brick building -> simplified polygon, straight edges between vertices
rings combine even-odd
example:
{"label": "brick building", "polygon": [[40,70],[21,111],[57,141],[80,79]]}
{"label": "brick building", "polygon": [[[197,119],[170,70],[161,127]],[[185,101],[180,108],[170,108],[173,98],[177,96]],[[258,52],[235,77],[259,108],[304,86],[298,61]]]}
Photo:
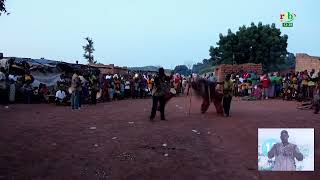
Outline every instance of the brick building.
{"label": "brick building", "polygon": [[296,68],[295,70],[300,72],[301,71],[308,70],[309,73],[314,68],[317,73],[320,69],[320,57],[312,56],[309,55],[304,53],[297,53],[296,56]]}
{"label": "brick building", "polygon": [[124,74],[128,73],[128,69],[129,68],[125,67],[114,66],[114,64],[105,65],[95,64],[94,65],[90,65],[99,69],[101,74],[103,75],[108,74]]}
{"label": "brick building", "polygon": [[263,73],[262,68],[262,64],[258,64],[248,63],[246,64],[235,65],[227,64],[222,64],[216,67],[215,70],[215,76],[216,76],[218,81],[220,82],[223,81],[226,75],[226,74],[230,74],[239,72],[243,71],[246,72],[251,71],[255,71],[259,74],[261,74]]}

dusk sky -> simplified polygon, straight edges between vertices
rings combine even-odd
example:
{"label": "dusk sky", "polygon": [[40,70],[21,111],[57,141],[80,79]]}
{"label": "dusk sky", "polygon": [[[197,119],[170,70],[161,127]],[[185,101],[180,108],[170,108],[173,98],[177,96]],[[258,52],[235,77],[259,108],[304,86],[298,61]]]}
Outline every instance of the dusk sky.
{"label": "dusk sky", "polygon": [[[226,34],[229,27],[234,33],[242,25],[250,25],[251,22],[267,24],[275,23],[281,30],[283,34],[288,34],[288,51],[295,53],[302,52],[311,55],[320,56],[320,19],[318,15],[320,0],[195,0],[81,0],[7,0],[7,9],[11,14],[7,16],[0,16],[0,52],[7,56],[38,58],[44,57],[48,59],[73,62],[77,60],[81,63],[86,63],[83,57],[83,51],[82,47],[85,43],[85,36],[93,38],[96,51],[94,53],[95,59],[99,62],[107,64],[114,64],[120,66],[135,66],[158,65],[168,68],[173,68],[177,65],[189,62],[195,63],[209,57],[208,49],[211,45],[215,46],[219,38],[219,33]],[[282,28],[280,21],[280,13],[291,11],[297,15],[292,28]]]}

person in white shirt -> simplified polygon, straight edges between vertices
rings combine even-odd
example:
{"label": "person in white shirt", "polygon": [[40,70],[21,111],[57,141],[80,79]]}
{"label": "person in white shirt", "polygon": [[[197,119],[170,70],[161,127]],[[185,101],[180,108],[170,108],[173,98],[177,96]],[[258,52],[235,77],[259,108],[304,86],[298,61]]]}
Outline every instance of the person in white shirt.
{"label": "person in white shirt", "polygon": [[128,78],[125,82],[125,98],[129,98],[131,95],[130,91],[131,92],[130,82]]}
{"label": "person in white shirt", "polygon": [[66,102],[66,94],[63,90],[59,89],[56,93],[55,97],[56,97],[55,101],[57,105],[61,104],[65,104]]}
{"label": "person in white shirt", "polygon": [[217,78],[216,77],[212,72],[209,76],[208,80],[213,83],[216,83],[217,82]]}

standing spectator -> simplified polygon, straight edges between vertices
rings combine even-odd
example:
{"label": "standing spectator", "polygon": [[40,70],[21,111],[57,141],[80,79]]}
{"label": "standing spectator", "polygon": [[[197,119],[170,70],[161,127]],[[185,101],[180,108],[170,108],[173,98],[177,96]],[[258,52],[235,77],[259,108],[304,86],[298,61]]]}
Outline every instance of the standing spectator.
{"label": "standing spectator", "polygon": [[67,91],[67,82],[65,78],[65,76],[66,75],[62,74],[61,73],[60,78],[57,82],[58,89],[60,89],[60,87],[61,87],[63,91]]}
{"label": "standing spectator", "polygon": [[[320,109],[320,79],[318,79],[317,84],[316,88],[315,86],[313,101],[315,109],[314,112],[316,114],[318,114]],[[319,73],[320,75],[320,70]],[[318,78],[320,78],[319,76]]]}
{"label": "standing spectator", "polygon": [[120,86],[120,95],[121,99],[124,99],[125,95],[125,82],[122,78]]}
{"label": "standing spectator", "polygon": [[275,80],[275,76],[272,72],[269,76],[270,81],[269,92],[269,98],[274,98],[275,94],[275,84],[276,84]]}
{"label": "standing spectator", "polygon": [[223,106],[225,115],[228,117],[230,116],[230,110],[232,98],[233,92],[233,83],[230,78],[231,78],[231,76],[229,73],[226,77],[226,78],[223,85]]}
{"label": "standing spectator", "polygon": [[71,87],[72,91],[71,104],[73,110],[80,110],[79,102],[80,100],[80,88],[82,88],[81,85],[80,79],[78,74],[80,74],[76,71],[73,75],[72,78]]}
{"label": "standing spectator", "polygon": [[147,79],[148,88],[148,92],[150,95],[153,87],[153,78],[152,80],[151,75],[148,75],[148,81]]}
{"label": "standing spectator", "polygon": [[313,68],[311,72],[310,73],[309,79],[310,77],[310,79],[308,83],[309,94],[309,98],[310,98],[312,99],[314,94],[314,90],[317,82],[317,74],[316,74],[314,69]]}
{"label": "standing spectator", "polygon": [[99,90],[99,82],[95,75],[92,74],[90,78],[89,79],[90,94],[91,96],[90,95],[91,102],[92,104],[96,104],[97,103],[96,99],[97,93]]}
{"label": "standing spectator", "polygon": [[82,103],[89,102],[89,98],[91,101],[90,96],[91,98],[90,93],[89,91],[92,90],[88,88],[90,88],[89,86],[89,82],[84,82],[86,83],[82,83],[81,94],[80,96],[82,97],[80,98]]}
{"label": "standing spectator", "polygon": [[270,79],[269,79],[267,74],[265,74],[262,79],[263,94],[263,97],[266,99],[268,99],[269,94],[268,92],[270,91],[268,91],[270,84]]}
{"label": "standing spectator", "polygon": [[129,98],[131,95],[131,89],[130,80],[127,78],[125,82],[125,98]]}
{"label": "standing spectator", "polygon": [[302,91],[303,97],[304,99],[308,97],[308,84],[309,76],[307,71],[306,69],[303,73],[302,71],[302,78],[301,76],[302,80]]}
{"label": "standing spectator", "polygon": [[187,81],[185,77],[184,77],[182,81],[182,93],[183,95],[187,87]]}
{"label": "standing spectator", "polygon": [[116,99],[120,99],[120,81],[118,75],[115,75],[114,80],[115,90],[114,88],[115,92],[114,94]]}
{"label": "standing spectator", "polygon": [[24,97],[26,105],[27,104],[31,104],[32,102],[33,92],[33,88],[31,84],[32,83],[27,82],[27,83],[23,85],[24,93]]}
{"label": "standing spectator", "polygon": [[134,98],[137,98],[139,95],[139,76],[136,76],[135,80],[134,78]]}
{"label": "standing spectator", "polygon": [[274,78],[275,84],[275,97],[279,97],[281,92],[282,86],[281,88],[282,82],[282,78],[278,72]]}
{"label": "standing spectator", "polygon": [[9,74],[9,80],[10,84],[9,91],[9,101],[10,103],[14,103],[15,102],[16,88],[16,84],[17,78],[16,76],[11,74],[10,76]]}
{"label": "standing spectator", "polygon": [[7,82],[7,78],[5,73],[5,69],[3,68],[1,68],[0,71],[0,103],[4,105],[7,105],[8,101],[7,103],[8,99]]}
{"label": "standing spectator", "polygon": [[139,82],[140,97],[141,98],[145,98],[146,97],[147,87],[147,81],[145,77],[146,76],[142,76]]}
{"label": "standing spectator", "polygon": [[23,80],[24,84],[23,87],[24,91],[25,103],[30,104],[32,103],[32,98],[34,94],[34,90],[32,86],[33,81],[34,83],[34,78],[28,70],[24,76]]}
{"label": "standing spectator", "polygon": [[114,97],[114,90],[115,86],[112,77],[109,82],[109,86],[108,90],[109,96],[109,101],[113,101]]}

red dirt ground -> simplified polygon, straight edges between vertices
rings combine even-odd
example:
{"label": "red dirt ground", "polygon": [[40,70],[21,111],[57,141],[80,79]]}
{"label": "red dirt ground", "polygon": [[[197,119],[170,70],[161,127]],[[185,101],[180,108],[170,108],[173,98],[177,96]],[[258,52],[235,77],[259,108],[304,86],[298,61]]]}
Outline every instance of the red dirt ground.
{"label": "red dirt ground", "polygon": [[[152,99],[118,101],[110,103],[102,103],[95,106],[85,106],[79,111],[71,111],[71,107],[58,107],[46,104],[32,105],[13,105],[6,109],[0,106],[0,179],[37,179],[41,180],[62,179],[116,179],[145,180],[158,179],[191,180],[195,179],[204,180],[208,179],[227,180],[239,179],[246,180],[256,179],[267,180],[303,180],[320,179],[319,166],[320,162],[319,139],[320,116],[304,110],[297,110],[297,103],[279,100],[257,101],[242,101],[235,99],[232,103],[232,118],[217,117],[213,105],[206,114],[200,114],[200,100],[192,98],[191,116],[188,115],[189,101],[186,97],[178,97],[171,100],[166,109],[168,121],[160,121],[158,113],[155,122],[151,123],[148,119]],[[257,167],[257,128],[283,127],[315,128],[315,172],[258,172]],[[164,143],[168,144],[166,148],[161,147]],[[191,131],[196,129],[200,134]]]}

